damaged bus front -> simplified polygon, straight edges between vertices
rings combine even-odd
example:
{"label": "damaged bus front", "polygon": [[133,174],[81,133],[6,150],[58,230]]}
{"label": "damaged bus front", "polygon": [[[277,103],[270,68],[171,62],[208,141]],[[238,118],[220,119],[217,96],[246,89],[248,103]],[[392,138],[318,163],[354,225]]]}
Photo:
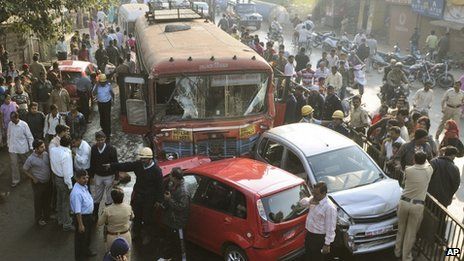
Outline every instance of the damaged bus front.
{"label": "damaged bus front", "polygon": [[142,17],[136,23],[137,56],[141,69],[146,75],[137,77],[129,75],[122,78],[121,96],[125,97],[123,113],[121,119],[125,132],[140,133],[151,131],[150,141],[158,156],[165,159],[173,159],[195,155],[202,155],[214,158],[234,157],[248,154],[254,143],[262,132],[272,127],[274,112],[272,80],[272,70],[268,63],[252,50],[212,24],[196,19],[185,21],[180,25],[172,22],[162,22],[151,25]]}

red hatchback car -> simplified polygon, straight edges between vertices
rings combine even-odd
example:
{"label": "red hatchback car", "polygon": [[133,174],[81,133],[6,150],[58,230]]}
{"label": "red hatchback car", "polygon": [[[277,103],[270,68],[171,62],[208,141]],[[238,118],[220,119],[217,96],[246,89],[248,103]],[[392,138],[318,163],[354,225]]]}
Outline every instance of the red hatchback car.
{"label": "red hatchback car", "polygon": [[93,73],[97,71],[97,68],[95,64],[85,61],[64,60],[62,61],[58,61],[59,65],[59,69],[62,75],[63,83],[64,88],[68,91],[69,94],[72,99],[78,99],[76,85],[79,79],[84,76],[89,76]]}
{"label": "red hatchback car", "polygon": [[305,223],[307,209],[298,204],[301,198],[309,196],[309,191],[303,180],[285,171],[267,164],[249,159],[238,158],[217,161],[196,167],[186,171],[184,178],[185,185],[191,200],[189,220],[186,229],[186,238],[191,242],[223,256],[225,260],[285,260],[292,259],[304,253]]}

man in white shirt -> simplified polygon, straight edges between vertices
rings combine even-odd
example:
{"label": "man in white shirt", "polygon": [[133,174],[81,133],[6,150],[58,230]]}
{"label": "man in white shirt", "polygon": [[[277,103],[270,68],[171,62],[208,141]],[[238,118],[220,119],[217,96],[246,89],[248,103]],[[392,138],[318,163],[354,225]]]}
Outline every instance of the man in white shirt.
{"label": "man in white shirt", "polygon": [[304,198],[300,201],[300,205],[310,208],[306,220],[306,226],[307,232],[305,240],[305,251],[307,260],[324,260],[324,256],[330,253],[330,246],[335,238],[335,232],[337,220],[337,210],[333,203],[327,198],[327,185],[323,182],[318,182],[311,191],[313,196]]}
{"label": "man in white shirt", "polygon": [[424,83],[424,88],[418,90],[415,94],[413,100],[413,105],[414,109],[420,112],[425,115],[428,115],[428,113],[432,105],[433,101],[433,90],[431,90],[432,86],[432,82],[428,82]]}
{"label": "man in white shirt", "polygon": [[330,53],[327,57],[328,63],[328,68],[332,68],[333,66],[337,66],[338,68],[339,58],[336,53],[336,51],[335,49],[331,49]]}
{"label": "man in white shirt", "polygon": [[30,130],[26,122],[19,119],[19,114],[16,112],[11,112],[10,117],[11,120],[8,125],[7,134],[7,142],[9,151],[11,168],[12,180],[11,187],[15,187],[19,184],[20,180],[20,170],[25,162],[28,156],[29,151],[33,150],[32,144],[34,139]]}
{"label": "man in white shirt", "polygon": [[355,36],[354,39],[355,40],[353,40],[355,44],[359,46],[361,44],[362,40],[362,39],[366,39],[367,38],[363,31],[358,32]]}
{"label": "man in white shirt", "polygon": [[285,76],[289,76],[292,77],[296,75],[294,59],[294,56],[292,55],[290,55],[287,60],[288,60],[287,64],[285,65],[284,74]]}
{"label": "man in white shirt", "polygon": [[64,36],[61,36],[58,41],[56,47],[56,55],[58,60],[65,60],[67,59],[68,51],[67,45]]}
{"label": "man in white shirt", "polygon": [[73,150],[74,158],[74,167],[77,171],[79,169],[83,170],[87,170],[90,168],[90,164],[91,148],[89,144],[79,136],[73,136],[72,141]]}
{"label": "man in white shirt", "polygon": [[336,93],[339,94],[342,87],[343,81],[342,75],[338,72],[338,70],[337,66],[332,66],[331,68],[331,72],[326,78],[325,83],[328,87],[328,85],[332,85],[334,88]]}
{"label": "man in white shirt", "polygon": [[70,215],[70,192],[72,188],[72,183],[71,179],[73,175],[73,162],[72,153],[70,149],[71,139],[68,134],[60,138],[60,146],[51,148],[50,151],[50,161],[52,172],[54,173],[54,177],[57,200],[56,204],[57,218],[58,224],[63,226],[63,231],[69,231],[74,229]]}
{"label": "man in white shirt", "polygon": [[321,62],[319,65],[319,68],[316,69],[314,76],[317,79],[321,78],[319,77],[327,78],[330,73],[329,69],[326,67],[326,63],[325,62]]}
{"label": "man in white shirt", "polygon": [[46,116],[44,124],[44,130],[43,132],[46,143],[49,143],[53,138],[56,134],[56,126],[60,124],[62,125],[66,125],[65,118],[61,116],[58,111],[58,107],[54,104],[53,103],[50,107],[50,113]]}
{"label": "man in white shirt", "polygon": [[381,148],[381,153],[385,158],[387,160],[391,159],[393,155],[393,144],[399,142],[397,143],[404,144],[405,140],[400,136],[401,132],[401,131],[400,127],[396,126],[394,126],[389,129],[389,138],[385,139],[384,142],[383,146]]}
{"label": "man in white shirt", "polygon": [[304,47],[309,39],[310,39],[311,35],[311,31],[306,28],[306,26],[303,26],[302,28],[298,30],[298,34],[299,36],[298,40],[299,44],[300,47]]}

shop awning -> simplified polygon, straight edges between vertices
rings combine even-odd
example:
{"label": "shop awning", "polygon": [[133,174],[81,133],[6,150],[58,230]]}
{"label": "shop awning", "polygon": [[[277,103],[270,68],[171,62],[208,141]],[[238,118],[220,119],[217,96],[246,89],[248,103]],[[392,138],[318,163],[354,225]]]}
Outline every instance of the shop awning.
{"label": "shop awning", "polygon": [[463,29],[464,28],[464,24],[462,23],[453,22],[449,21],[441,20],[433,20],[435,21],[431,21],[430,24],[437,26],[448,28],[459,31]]}

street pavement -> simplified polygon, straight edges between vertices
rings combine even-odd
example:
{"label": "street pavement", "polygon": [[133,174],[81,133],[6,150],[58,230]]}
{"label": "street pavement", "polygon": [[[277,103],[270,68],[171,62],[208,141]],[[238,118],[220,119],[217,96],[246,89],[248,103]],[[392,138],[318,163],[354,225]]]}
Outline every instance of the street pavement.
{"label": "street pavement", "polygon": [[[0,154],[0,191],[11,191],[10,197],[0,206],[0,229],[3,239],[0,245],[1,260],[72,260],[74,247],[74,232],[64,232],[60,230],[57,224],[53,222],[42,228],[35,226],[33,220],[33,210],[32,191],[30,183],[24,176],[19,187],[12,189],[8,187],[11,182],[9,158],[6,149],[1,149]],[[121,130],[119,122],[119,101],[117,100],[113,109],[112,118],[113,134],[111,142],[117,148],[120,161],[133,160],[136,149],[142,146],[142,136],[125,134]],[[363,98],[365,108],[372,113],[376,111],[380,104],[377,94],[381,83],[381,75],[376,72],[367,74],[368,83]],[[156,260],[158,244],[154,243],[145,248],[134,247],[132,253],[132,260]],[[430,115],[432,122],[431,132],[434,133],[441,118],[440,103],[444,90],[440,89],[434,89],[435,99]],[[188,250],[189,260],[221,260],[221,257],[188,243]],[[458,220],[463,220],[464,194],[464,185],[462,185],[449,209]],[[383,251],[353,258],[353,260],[394,260],[391,248]],[[98,252],[97,256],[88,260],[101,260],[104,252],[104,247],[101,228],[98,228],[94,236],[92,246]],[[92,120],[85,138],[92,144],[94,139],[93,135],[99,128],[97,111],[95,107]],[[285,34],[285,44],[290,52],[296,53],[291,47],[291,30],[287,30]],[[321,57],[321,49],[314,49],[310,59],[314,63]],[[260,31],[256,33],[265,41],[266,31]],[[464,159],[456,159],[456,163],[461,170]],[[461,72],[453,72],[455,77],[460,76]],[[412,94],[421,86],[415,85]],[[268,29],[265,24],[262,29]],[[459,126],[463,129],[463,123]],[[358,94],[355,89],[354,94]]]}

